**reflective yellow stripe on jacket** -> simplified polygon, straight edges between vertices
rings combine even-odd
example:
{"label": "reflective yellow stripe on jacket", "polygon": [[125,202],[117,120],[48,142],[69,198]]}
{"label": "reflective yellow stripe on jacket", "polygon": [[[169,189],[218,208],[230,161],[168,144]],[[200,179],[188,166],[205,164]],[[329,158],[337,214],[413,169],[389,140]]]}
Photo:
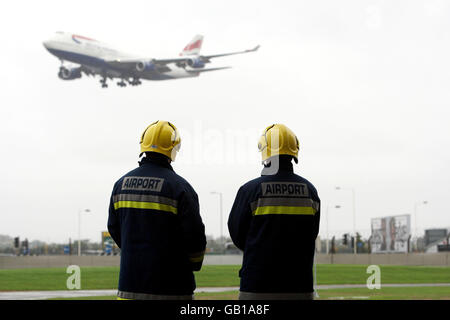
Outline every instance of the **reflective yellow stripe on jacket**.
{"label": "reflective yellow stripe on jacket", "polygon": [[275,198],[260,198],[256,201],[251,204],[252,214],[255,215],[281,214],[292,215],[314,215],[319,209],[319,205],[311,199],[307,198],[286,198],[279,197]]}
{"label": "reflective yellow stripe on jacket", "polygon": [[200,251],[202,252],[193,253],[189,254],[189,258],[190,262],[194,263],[198,263],[203,261],[204,257],[205,251]]}
{"label": "reflective yellow stripe on jacket", "polygon": [[120,195],[115,195],[113,199],[114,203],[114,209],[116,210],[122,208],[145,209],[150,209],[169,212],[176,214],[178,213],[177,208],[177,201],[165,197],[159,196],[149,195],[127,194],[118,194]]}

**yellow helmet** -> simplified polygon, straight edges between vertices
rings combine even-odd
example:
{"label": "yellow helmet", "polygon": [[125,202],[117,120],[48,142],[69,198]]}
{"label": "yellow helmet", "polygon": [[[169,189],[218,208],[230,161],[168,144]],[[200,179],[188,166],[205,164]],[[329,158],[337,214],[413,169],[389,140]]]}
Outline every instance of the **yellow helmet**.
{"label": "yellow helmet", "polygon": [[270,157],[278,155],[289,155],[293,156],[296,163],[298,163],[299,141],[295,134],[286,126],[282,124],[273,124],[265,129],[262,135],[259,140],[258,148],[262,155],[262,162],[266,161]]}
{"label": "yellow helmet", "polygon": [[176,155],[180,148],[181,144],[181,139],[177,129],[174,125],[167,121],[163,121],[159,120],[149,125],[142,134],[140,143],[141,151],[140,155],[145,152],[155,152],[160,153],[167,156],[173,161],[175,161]]}

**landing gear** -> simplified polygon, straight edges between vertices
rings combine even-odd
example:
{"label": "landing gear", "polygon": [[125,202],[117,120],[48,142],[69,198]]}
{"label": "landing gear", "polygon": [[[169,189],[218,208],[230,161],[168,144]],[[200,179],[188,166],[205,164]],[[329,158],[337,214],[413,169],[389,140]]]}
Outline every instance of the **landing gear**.
{"label": "landing gear", "polygon": [[119,82],[117,82],[117,85],[120,87],[126,87],[126,84],[123,79]]}
{"label": "landing gear", "polygon": [[128,83],[133,86],[136,86],[141,84],[142,82],[137,78],[132,78],[132,80],[128,80]]}
{"label": "landing gear", "polygon": [[102,88],[107,88],[108,86],[106,82],[106,77],[103,77],[100,81],[101,85],[102,83]]}
{"label": "landing gear", "polygon": [[[126,78],[120,78],[121,80],[115,84],[120,87],[126,87],[127,85],[127,83],[132,86],[136,86],[141,84],[142,82],[138,79],[140,78],[128,78],[124,77]],[[102,78],[100,79],[101,87],[103,88],[107,88],[108,86],[107,82],[106,84],[108,78],[105,74],[102,73],[101,76]],[[114,79],[111,77],[109,77],[112,81]]]}

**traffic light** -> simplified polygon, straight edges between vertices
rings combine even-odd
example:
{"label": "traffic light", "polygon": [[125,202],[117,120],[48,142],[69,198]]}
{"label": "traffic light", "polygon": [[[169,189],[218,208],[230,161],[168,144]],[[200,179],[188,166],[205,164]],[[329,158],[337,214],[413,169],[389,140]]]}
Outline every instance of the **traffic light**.
{"label": "traffic light", "polygon": [[355,242],[355,237],[352,236],[351,239],[351,248],[354,248]]}
{"label": "traffic light", "polygon": [[349,235],[345,234],[343,236],[343,245],[347,245],[348,243],[348,236]]}
{"label": "traffic light", "polygon": [[19,244],[20,240],[19,237],[15,237],[14,240],[14,248],[19,248]]}
{"label": "traffic light", "polygon": [[22,241],[21,245],[21,249],[23,254],[26,255],[29,253],[28,247],[29,243],[28,245],[28,239],[24,239],[26,240]]}

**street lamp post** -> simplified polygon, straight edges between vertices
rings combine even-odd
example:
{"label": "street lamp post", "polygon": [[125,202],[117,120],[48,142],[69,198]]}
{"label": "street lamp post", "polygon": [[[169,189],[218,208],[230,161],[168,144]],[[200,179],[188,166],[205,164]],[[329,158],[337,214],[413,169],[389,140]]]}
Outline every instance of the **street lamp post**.
{"label": "street lamp post", "polygon": [[351,190],[352,194],[352,198],[353,216],[353,226],[354,242],[354,254],[358,253],[357,252],[356,233],[356,222],[355,203],[355,190],[356,189],[352,188],[345,189],[338,186],[337,185],[336,190]]}
{"label": "street lamp post", "polygon": [[414,214],[415,226],[415,230],[416,238],[420,237],[419,236],[418,231],[417,212],[417,207],[420,205],[425,205],[429,202],[427,201],[418,201],[420,202],[416,202],[414,206]]}
{"label": "street lamp post", "polygon": [[81,213],[86,212],[84,213],[89,213],[90,211],[90,209],[85,209],[83,210],[79,210],[78,213],[78,256],[81,256]]}
{"label": "street lamp post", "polygon": [[[326,217],[326,239],[327,237],[326,244],[326,253],[329,254],[329,221],[328,217],[329,213],[329,204],[327,204]],[[342,206],[338,205],[335,205],[334,208],[338,209]]]}
{"label": "street lamp post", "polygon": [[223,240],[223,205],[223,196],[222,192],[220,192],[212,191],[211,194],[217,194],[219,195],[220,207],[220,235],[221,243]]}

